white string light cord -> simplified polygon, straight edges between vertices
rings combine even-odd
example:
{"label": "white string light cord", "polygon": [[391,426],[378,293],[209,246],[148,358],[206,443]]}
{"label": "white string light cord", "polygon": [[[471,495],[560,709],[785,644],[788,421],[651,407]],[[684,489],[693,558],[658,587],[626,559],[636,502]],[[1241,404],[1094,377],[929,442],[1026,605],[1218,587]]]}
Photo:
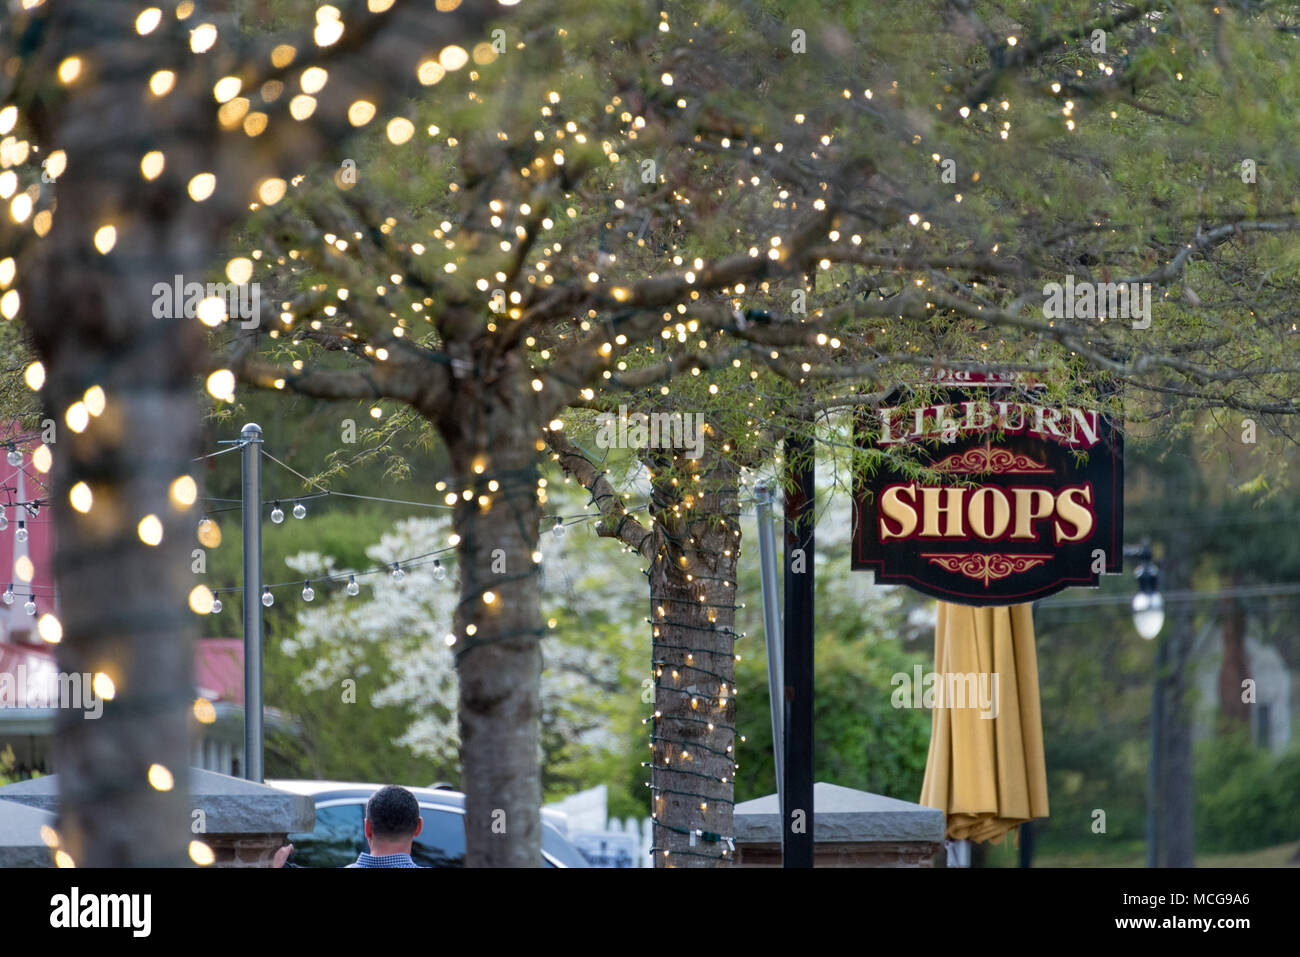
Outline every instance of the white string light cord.
{"label": "white string light cord", "polygon": [[299,472],[266,451],[262,448],[262,455],[266,458],[285,469],[305,483],[317,489],[321,495],[327,495],[393,504],[399,504],[417,507],[447,509],[452,509],[450,505],[435,503],[417,502],[362,495],[356,493],[336,492],[325,488],[318,483]]}
{"label": "white string light cord", "polygon": [[[416,507],[450,510],[455,507],[449,504],[412,501],[329,490],[281,461],[263,449],[262,454],[276,464],[285,469],[305,483],[317,489],[317,493],[308,496],[286,497],[274,501],[289,501],[300,502],[315,498],[330,496]],[[574,516],[566,516],[555,514],[542,516],[541,522],[550,522],[562,527],[566,525],[601,517],[598,515],[586,514]],[[628,511],[645,508],[649,506],[644,504]],[[444,479],[440,484],[446,484]]]}
{"label": "white string light cord", "polygon": [[193,462],[198,462],[213,458],[234,451],[240,450],[248,443],[242,440],[221,440],[228,443],[230,447],[202,455],[190,460]]}
{"label": "white string light cord", "polygon": [[12,507],[25,508],[31,517],[35,517],[41,507],[49,504],[49,500],[41,497],[28,500],[14,501],[11,497],[19,491],[15,482],[20,473],[42,493],[48,490],[41,476],[32,474],[25,464],[23,453],[18,450],[17,445],[22,442],[29,441],[30,437],[19,437],[0,444],[7,449],[6,462],[15,469],[0,489],[9,499],[0,508],[0,531],[4,531],[8,524],[7,517],[7,510]]}
{"label": "white string light cord", "polygon": [[[314,584],[345,582],[348,595],[356,595],[359,590],[355,578],[388,572],[399,581],[408,569],[433,564],[435,568],[434,575],[436,581],[445,581],[445,571],[440,575],[436,569],[444,568],[439,557],[456,549],[456,544],[450,544],[440,549],[377,565],[358,571],[349,571],[263,585],[263,604],[269,607],[274,601],[273,593],[275,589],[301,585],[305,590]],[[552,531],[600,518],[598,513],[566,516],[551,516],[555,521]],[[239,594],[243,592],[242,585],[209,589],[214,594]],[[303,598],[309,602],[315,598],[314,589],[312,596]],[[220,612],[221,606],[213,608],[213,613]],[[637,509],[649,507],[641,504]],[[271,601],[266,599],[271,594]]]}
{"label": "white string light cord", "polygon": [[[49,500],[44,498],[15,501],[12,497],[18,490],[15,481],[20,471],[25,478],[42,491],[47,489],[41,477],[32,474],[25,465],[23,453],[18,449],[18,445],[35,439],[38,434],[13,437],[0,445],[7,449],[6,460],[15,470],[0,490],[8,499],[0,508],[0,532],[6,531],[10,524],[8,513],[10,508],[21,509],[27,513],[24,519],[15,519],[18,526],[14,534],[18,542],[27,542],[30,526],[50,524],[48,519],[35,520],[41,509],[50,505]],[[0,594],[0,603],[6,608],[13,605],[16,599],[25,597],[24,609],[28,617],[36,618],[38,611],[37,600],[39,590],[42,602],[48,602],[48,607],[53,607],[55,598],[54,586],[22,582],[23,589],[15,590],[13,582],[9,582]]]}
{"label": "white string light cord", "polygon": [[[440,557],[455,550],[458,540],[442,548],[362,569],[262,585],[261,601],[267,608],[275,603],[274,591],[281,588],[301,586],[303,600],[309,602],[315,599],[314,584],[343,584],[347,595],[358,595],[360,587],[355,579],[386,572],[399,581],[408,569],[433,564],[435,581],[444,581],[447,574]],[[264,456],[318,491],[307,495],[273,498],[272,521],[276,524],[283,523],[284,515],[280,505],[282,501],[294,502],[293,513],[299,520],[306,517],[305,501],[331,496],[399,505],[450,510],[455,506],[439,503],[430,503],[334,491],[326,488],[291,467],[263,449]],[[569,526],[602,518],[600,514],[585,513],[576,515],[546,514],[539,521],[551,524],[551,532],[559,538]],[[218,507],[206,510],[199,522],[207,521],[209,515],[242,508],[241,500],[205,497],[205,501],[227,503]],[[221,613],[223,606],[219,595],[243,594],[243,586],[209,588],[213,596],[211,614]],[[247,443],[240,441],[229,448],[193,459],[199,461],[241,448]],[[649,503],[627,509],[633,511],[648,508]]]}

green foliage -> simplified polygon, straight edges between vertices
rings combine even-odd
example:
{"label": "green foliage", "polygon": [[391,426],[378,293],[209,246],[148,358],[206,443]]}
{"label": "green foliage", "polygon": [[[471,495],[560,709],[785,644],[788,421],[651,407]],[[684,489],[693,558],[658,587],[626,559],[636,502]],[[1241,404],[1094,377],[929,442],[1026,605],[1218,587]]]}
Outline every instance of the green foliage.
{"label": "green foliage", "polygon": [[[650,638],[644,622],[644,583],[633,573],[637,560],[619,553],[614,542],[596,538],[587,526],[576,525],[566,533],[566,545],[571,536],[584,539],[567,560],[547,559],[543,610],[555,623],[554,634],[564,638],[542,645],[546,672],[570,690],[542,725],[544,799],[553,800],[602,783],[608,785],[608,813],[615,817],[644,817],[650,812],[640,761],[644,758],[646,729],[641,721],[645,708],[640,693],[643,679],[650,673]],[[561,492],[560,502],[569,501],[569,513],[576,509],[573,499]],[[582,554],[588,561],[573,561],[574,554]],[[605,561],[589,560],[600,555]]]}
{"label": "green foliage", "polygon": [[[919,633],[907,623],[907,611],[927,601],[905,589],[872,587],[869,574],[849,570],[848,504],[841,488],[833,496],[828,483],[818,491],[814,730],[814,780],[870,791],[913,802],[919,800],[929,742],[931,715],[927,710],[893,707],[893,676],[900,672],[912,677],[914,665],[932,669],[933,630]],[[746,607],[738,612],[737,628],[749,635],[735,646],[742,659],[736,665],[738,733],[746,739],[737,745],[736,802],[776,792],[756,527],[747,522],[737,592]],[[822,478],[843,466],[844,456],[821,459]]]}
{"label": "green foliage", "polygon": [[13,322],[0,322],[0,421],[18,420],[24,428],[31,429],[38,427],[41,416],[38,397],[27,385],[24,377],[27,368],[36,358],[22,326]]}
{"label": "green foliage", "polygon": [[[894,635],[879,634],[868,638],[833,626],[819,628],[815,655],[816,685],[814,724],[814,779],[916,802],[920,796],[930,732],[930,712],[920,709],[894,709],[890,703],[891,677],[900,672],[911,676],[914,665],[931,666],[927,653],[904,650]],[[737,802],[776,792],[770,728],[765,656],[756,656],[737,670],[741,699],[747,703],[743,721],[747,741],[741,745],[736,790]]]}
{"label": "green foliage", "polygon": [[[1113,6],[1090,1],[996,4],[897,4],[764,2],[670,4],[662,37],[652,8],[577,2],[556,10],[523,4],[509,36],[527,39],[493,64],[448,76],[409,107],[418,138],[393,151],[378,124],[352,148],[362,179],[346,203],[328,169],[304,170],[304,187],[251,221],[238,251],[255,250],[278,300],[348,289],[344,315],[295,307],[294,330],[320,318],[328,334],[382,346],[393,329],[430,350],[487,340],[510,323],[485,308],[497,281],[534,308],[553,279],[575,307],[532,326],[524,361],[543,375],[594,331],[614,341],[631,316],[582,290],[592,272],[604,289],[722,259],[783,236],[822,195],[852,195],[827,240],[897,260],[875,267],[831,260],[816,270],[703,290],[702,301],[663,303],[666,338],[636,336],[612,351],[612,376],[735,346],[719,331],[716,313],[789,321],[790,292],[807,289],[810,320],[845,342],[751,344],[695,375],[628,390],[639,411],[702,411],[738,461],[765,461],[798,403],[898,384],[933,365],[974,359],[1035,367],[1056,404],[1093,392],[1098,363],[1169,390],[1240,404],[1295,395],[1281,368],[1296,349],[1287,326],[1298,262],[1293,236],[1240,235],[1157,292],[1152,328],[1139,336],[1119,322],[1044,329],[1030,310],[1042,281],[1073,273],[1106,281],[1164,265],[1203,225],[1296,213],[1293,120],[1300,90],[1292,37],[1254,7],[1180,4],[1108,30],[1109,51],[1093,56],[1071,31],[1115,15]],[[1040,653],[1054,815],[1045,840],[1076,841],[1096,806],[1108,810],[1108,833],[1118,842],[1140,835],[1151,646],[1133,642],[1122,606],[1085,618],[1043,614]],[[919,789],[930,716],[889,706],[889,676],[929,657],[899,646],[902,602],[834,592],[849,576],[842,551],[820,581],[818,777],[912,799]],[[371,426],[356,453],[336,447],[341,405],[298,410],[268,427],[268,448],[303,471],[357,490],[395,477],[443,475],[442,460],[427,450],[428,427],[384,404],[378,426],[360,402],[348,413]],[[268,694],[314,729],[283,746],[298,765],[337,768],[358,741],[380,760],[397,713],[355,730],[352,713],[292,696],[292,663],[277,658],[276,642],[292,622],[280,602],[269,613]],[[1183,500],[1176,522],[1212,505],[1241,525],[1295,512],[1275,457],[1228,484],[1217,473]],[[334,509],[326,499],[301,529],[291,520],[267,536],[269,570],[295,551],[313,548],[359,565],[372,512]],[[772,790],[765,668],[751,641],[738,668],[743,731],[737,799]],[[1262,553],[1246,536],[1223,536],[1221,526],[1194,540],[1203,582],[1230,573],[1272,581],[1300,562],[1287,540]],[[604,777],[629,782],[611,801],[638,805],[635,764],[620,755],[595,756],[548,730],[548,794]],[[590,716],[639,747],[635,666],[593,689]],[[284,336],[267,345],[267,358],[338,371],[353,359],[330,343]],[[1191,426],[1178,403],[1122,394],[1131,420],[1178,436]],[[569,620],[601,646],[646,640],[608,616]],[[209,560],[216,585],[237,580],[238,534],[223,518],[227,541]],[[621,394],[602,390],[569,416],[575,436],[586,442],[597,411],[616,407]],[[262,27],[297,22],[313,5],[287,0],[248,8]],[[528,222],[524,201],[554,218],[516,265],[515,231]],[[1136,503],[1133,526],[1158,533],[1173,509],[1156,494]],[[1016,266],[1020,273],[922,263],[976,257]],[[1022,51],[1059,32],[1042,56],[1020,65],[1003,39],[1015,35]],[[810,54],[789,54],[790,28],[807,28]],[[1243,184],[1236,167],[1247,156],[1259,163],[1259,183]],[[636,167],[653,157],[662,171],[655,183],[640,184]],[[933,293],[965,299],[967,311],[930,306]],[[957,183],[938,180],[938,158],[956,161]],[[206,483],[211,494],[234,495],[230,477]],[[612,455],[604,467],[635,467],[635,455]],[[356,235],[348,256],[326,236]],[[798,160],[801,176],[781,171],[776,156]],[[984,319],[1004,308],[1028,325]],[[743,592],[757,596],[756,574],[746,567]],[[741,627],[758,634],[754,600]],[[671,94],[657,80],[670,69],[678,78]],[[291,455],[272,440],[292,433]],[[546,164],[562,148],[564,173]],[[641,601],[634,577],[623,600]]]}
{"label": "green foliage", "polygon": [[[414,709],[393,705],[377,707],[345,702],[338,688],[327,691],[304,691],[296,680],[303,667],[302,660],[284,654],[278,640],[268,639],[264,663],[264,683],[267,706],[282,710],[294,724],[288,732],[268,733],[266,761],[268,777],[397,782],[425,787],[436,782],[459,784],[459,767],[454,763],[442,763],[415,754],[395,743],[412,722]],[[366,669],[366,681],[379,687],[391,677],[391,669],[380,646],[367,646],[361,666]]]}
{"label": "green foliage", "polygon": [[1239,734],[1202,741],[1196,749],[1196,794],[1195,817],[1197,850],[1205,852],[1220,852],[1253,850],[1295,840],[1300,833],[1300,749],[1293,749],[1279,756],[1252,745],[1244,735]]}
{"label": "green foliage", "polygon": [[[342,694],[305,691],[296,683],[304,662],[284,653],[281,642],[294,634],[298,587],[276,589],[276,604],[262,610],[265,640],[263,671],[265,705],[281,712],[291,723],[290,731],[267,731],[267,776],[403,782],[414,784],[459,783],[458,768],[415,755],[394,743],[412,722],[411,709],[394,705],[362,708],[342,702]],[[264,449],[299,472],[340,491],[420,501],[437,500],[426,477],[444,471],[440,454],[429,450],[422,434],[395,429],[367,443],[367,429],[377,422],[368,413],[370,404],[321,402],[252,391],[210,423],[209,444],[236,437],[242,422],[256,421],[264,428]],[[298,521],[290,515],[294,495],[314,495],[315,489],[268,459],[263,459],[263,564],[266,583],[292,582],[297,574],[284,561],[301,552],[314,551],[334,557],[339,566],[371,567],[365,550],[402,515],[427,514],[428,509],[329,497],[306,500],[307,518]],[[238,588],[242,581],[242,543],[239,453],[209,459],[201,476],[204,496],[236,502],[209,502],[208,516],[219,525],[223,539],[219,547],[206,549],[207,574],[196,577],[213,589]],[[210,638],[242,635],[242,600],[239,592],[222,592],[223,611],[202,619],[202,633]],[[371,646],[362,650],[369,679],[381,684],[391,677],[381,648]],[[341,445],[339,439],[346,418],[357,423],[357,445]],[[275,498],[280,498],[287,519],[278,526],[266,519]],[[394,471],[416,472],[427,480],[418,483],[394,481]],[[317,586],[321,601],[327,589]]]}
{"label": "green foliage", "polygon": [[[16,759],[12,748],[7,745],[0,752],[0,787],[24,779],[15,771]],[[34,772],[30,777],[41,777],[40,772]]]}
{"label": "green foliage", "polygon": [[[282,640],[295,634],[298,588],[277,588],[275,605],[262,609],[265,641],[263,671],[265,705],[283,712],[294,725],[291,731],[267,735],[267,776],[290,777],[404,781],[417,784],[458,780],[458,769],[415,756],[393,743],[412,721],[411,709],[395,706],[361,708],[343,702],[341,694],[301,690],[296,680],[305,663],[281,650]],[[295,575],[284,559],[301,552],[314,551],[333,556],[340,566],[370,567],[372,563],[365,553],[401,510],[354,502],[325,506],[312,502],[306,519],[299,521],[288,515],[282,526],[263,522],[263,572],[269,584],[291,581]],[[242,535],[237,511],[215,515],[222,529],[222,545],[207,551],[208,574],[202,579],[212,587],[239,587],[242,574]],[[223,610],[202,620],[204,633],[212,638],[242,635],[242,599],[238,593],[222,593]],[[381,647],[366,646],[362,664],[371,680],[380,686],[391,677]],[[317,584],[318,600],[324,600],[328,587]]]}

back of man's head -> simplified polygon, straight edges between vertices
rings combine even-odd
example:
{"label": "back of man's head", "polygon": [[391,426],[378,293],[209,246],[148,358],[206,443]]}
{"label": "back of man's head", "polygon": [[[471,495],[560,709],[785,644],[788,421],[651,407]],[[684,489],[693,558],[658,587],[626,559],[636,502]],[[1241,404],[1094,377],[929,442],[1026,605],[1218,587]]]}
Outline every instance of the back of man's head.
{"label": "back of man's head", "polygon": [[383,842],[408,840],[414,836],[420,821],[420,809],[416,798],[411,792],[400,786],[388,785],[375,792],[368,800],[366,806],[366,819],[370,821],[376,839]]}

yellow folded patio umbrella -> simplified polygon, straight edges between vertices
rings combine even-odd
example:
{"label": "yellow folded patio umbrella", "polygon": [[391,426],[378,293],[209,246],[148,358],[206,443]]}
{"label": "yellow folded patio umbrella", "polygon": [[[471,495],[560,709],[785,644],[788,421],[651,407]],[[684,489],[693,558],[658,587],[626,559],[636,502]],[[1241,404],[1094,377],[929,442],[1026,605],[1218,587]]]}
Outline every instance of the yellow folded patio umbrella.
{"label": "yellow folded patio umbrella", "polygon": [[[939,601],[935,638],[936,695],[929,752],[920,803],[946,812],[948,838],[1000,843],[1009,831],[1028,820],[1049,815],[1037,669],[1031,604],[980,608]],[[962,700],[961,692],[948,691],[975,676],[975,687],[992,690],[993,708],[982,707],[979,701]]]}

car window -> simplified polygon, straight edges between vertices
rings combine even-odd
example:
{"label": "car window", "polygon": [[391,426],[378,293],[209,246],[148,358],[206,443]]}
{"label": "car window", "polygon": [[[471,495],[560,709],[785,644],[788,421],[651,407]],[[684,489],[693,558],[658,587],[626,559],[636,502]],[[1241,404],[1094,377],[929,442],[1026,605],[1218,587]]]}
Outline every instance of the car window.
{"label": "car window", "polygon": [[[543,829],[543,850],[554,857],[562,866],[573,868],[583,868],[588,866],[586,859],[568,841],[554,826],[544,822]],[[557,866],[546,860],[546,865],[551,867]]]}
{"label": "car window", "polygon": [[343,867],[356,861],[359,854],[366,849],[364,833],[364,806],[358,803],[317,806],[314,832],[289,835],[289,840],[294,846],[292,862],[301,866],[331,868]]}
{"label": "car window", "polygon": [[464,867],[466,847],[464,816],[457,812],[435,809],[422,804],[421,811],[423,827],[420,835],[416,838],[412,848],[412,859],[422,867],[441,868]]}
{"label": "car window", "polygon": [[[364,834],[364,801],[317,806],[314,832],[290,834],[288,839],[294,846],[291,863],[306,867],[334,868],[346,866],[355,862],[359,854],[369,849]],[[464,814],[458,811],[443,809],[421,803],[421,815],[424,825],[412,848],[412,858],[420,867],[437,868],[465,867],[466,843]],[[545,856],[552,856],[561,866],[586,867],[588,863],[567,841],[553,825],[543,822],[543,866],[553,868],[558,865]]]}

